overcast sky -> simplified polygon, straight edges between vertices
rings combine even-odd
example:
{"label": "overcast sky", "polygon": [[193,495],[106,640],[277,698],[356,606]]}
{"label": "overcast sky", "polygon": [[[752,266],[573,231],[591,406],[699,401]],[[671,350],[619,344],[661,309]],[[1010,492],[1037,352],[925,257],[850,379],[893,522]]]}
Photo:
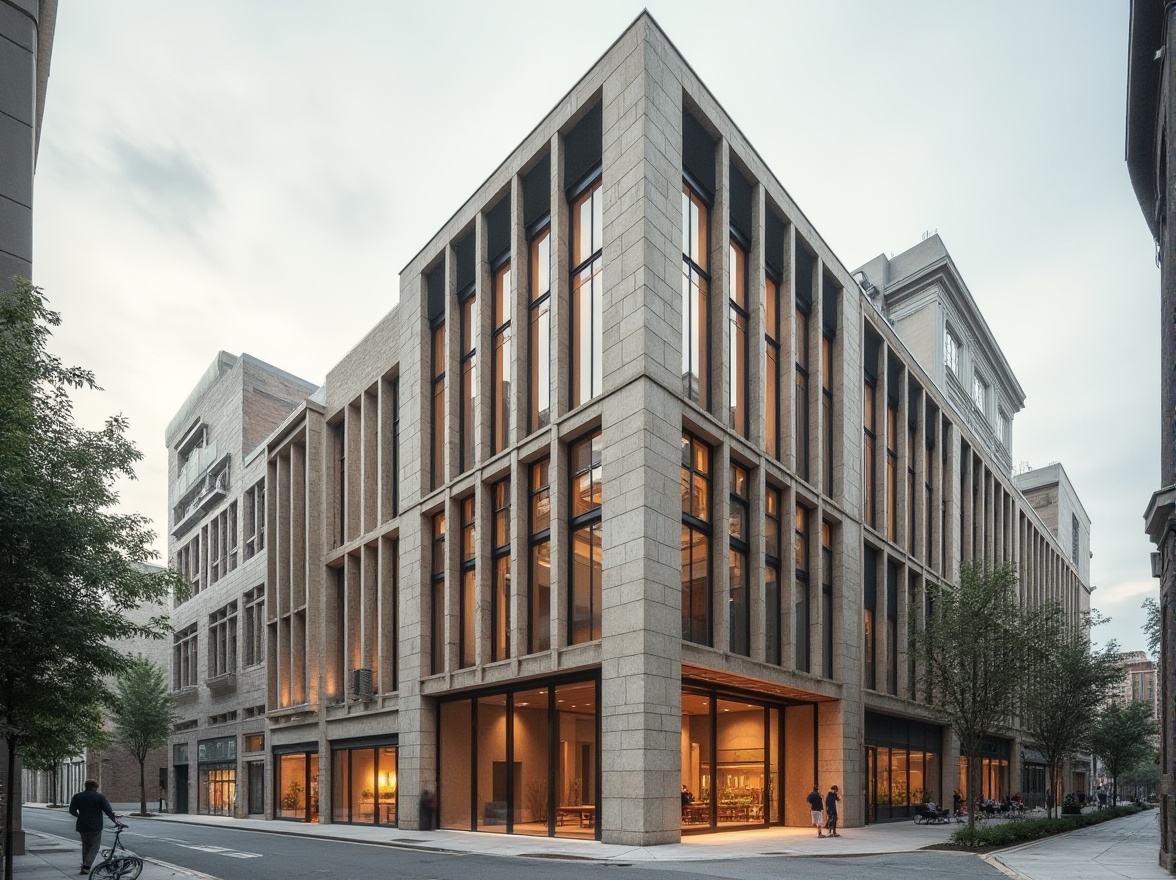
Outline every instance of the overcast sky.
{"label": "overcast sky", "polygon": [[[122,501],[155,520],[159,550],[167,548],[166,424],[219,350],[251,354],[315,383],[397,300],[399,271],[639,14],[642,2],[306,2],[66,0],[58,18],[35,190],[35,279],[65,319],[51,347],[63,360],[93,369],[106,392],[80,398],[78,416],[88,425],[121,411],[144,458]],[[649,10],[846,266],[907,249],[932,230],[940,233],[1028,397],[1014,424],[1014,462],[1063,462],[1092,520],[1094,606],[1114,619],[1095,636],[1142,650],[1140,602],[1156,592],[1141,515],[1158,480],[1158,277],[1153,244],[1132,192],[1123,158],[1128,2],[698,2],[649,0]]]}

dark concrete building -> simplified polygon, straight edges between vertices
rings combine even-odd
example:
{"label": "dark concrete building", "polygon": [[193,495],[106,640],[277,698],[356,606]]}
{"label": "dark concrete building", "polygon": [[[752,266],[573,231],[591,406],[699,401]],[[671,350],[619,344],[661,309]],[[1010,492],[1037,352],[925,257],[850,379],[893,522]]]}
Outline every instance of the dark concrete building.
{"label": "dark concrete building", "polygon": [[1160,306],[1161,360],[1160,368],[1161,450],[1159,489],[1152,495],[1145,513],[1146,530],[1158,549],[1152,554],[1152,573],[1159,578],[1162,628],[1161,651],[1161,760],[1160,863],[1170,871],[1176,866],[1176,833],[1173,824],[1176,790],[1176,730],[1172,707],[1176,666],[1176,623],[1173,619],[1176,570],[1176,390],[1172,372],[1176,366],[1176,253],[1168,237],[1175,203],[1169,196],[1172,184],[1167,171],[1174,154],[1167,137],[1167,126],[1173,118],[1174,84],[1171,56],[1176,46],[1176,36],[1169,27],[1174,11],[1159,0],[1132,0],[1131,9],[1126,126],[1126,158],[1132,184],[1156,244],[1161,274]]}

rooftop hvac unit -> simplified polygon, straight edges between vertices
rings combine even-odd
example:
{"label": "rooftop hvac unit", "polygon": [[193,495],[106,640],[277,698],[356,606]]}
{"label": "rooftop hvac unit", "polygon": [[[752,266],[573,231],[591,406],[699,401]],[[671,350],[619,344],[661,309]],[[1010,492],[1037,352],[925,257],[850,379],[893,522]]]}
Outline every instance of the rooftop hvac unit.
{"label": "rooftop hvac unit", "polygon": [[351,689],[354,696],[358,699],[365,702],[370,701],[373,697],[373,677],[372,670],[368,668],[359,668],[352,671],[352,685]]}

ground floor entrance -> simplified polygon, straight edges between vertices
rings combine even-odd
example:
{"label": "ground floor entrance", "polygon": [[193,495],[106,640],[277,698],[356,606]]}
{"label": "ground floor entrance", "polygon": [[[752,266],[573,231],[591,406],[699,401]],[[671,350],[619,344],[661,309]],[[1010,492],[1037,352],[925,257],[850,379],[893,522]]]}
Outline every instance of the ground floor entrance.
{"label": "ground floor entrance", "polygon": [[286,746],[274,748],[275,806],[275,818],[317,823],[319,819],[319,794],[318,790],[319,760],[316,743],[303,746]]}

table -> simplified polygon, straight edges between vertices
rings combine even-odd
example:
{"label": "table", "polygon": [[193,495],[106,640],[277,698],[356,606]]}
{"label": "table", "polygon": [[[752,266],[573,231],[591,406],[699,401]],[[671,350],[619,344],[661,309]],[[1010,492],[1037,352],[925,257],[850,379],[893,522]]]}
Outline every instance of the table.
{"label": "table", "polygon": [[563,806],[556,807],[557,824],[562,825],[565,817],[572,818],[578,818],[581,827],[595,827],[595,819],[596,805],[586,804],[585,805]]}

